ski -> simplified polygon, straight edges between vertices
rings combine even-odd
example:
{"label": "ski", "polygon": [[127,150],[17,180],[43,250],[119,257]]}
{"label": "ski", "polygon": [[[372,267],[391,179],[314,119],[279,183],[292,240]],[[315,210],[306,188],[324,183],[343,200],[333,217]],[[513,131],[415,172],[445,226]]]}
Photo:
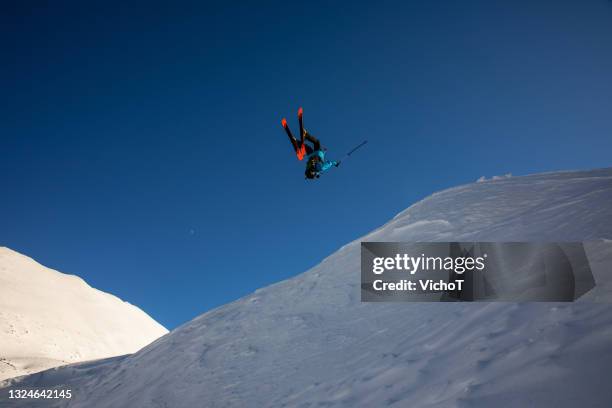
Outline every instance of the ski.
{"label": "ski", "polygon": [[303,124],[303,110],[301,106],[298,110],[298,116],[300,132],[300,139],[302,145],[304,142],[305,132]]}
{"label": "ski", "polygon": [[288,126],[287,121],[284,117],[281,122],[281,123],[287,134],[293,146],[296,151],[298,150],[298,146],[297,141],[293,135],[291,131]]}
{"label": "ski", "polygon": [[283,118],[281,122],[281,123],[287,134],[294,148],[296,154],[299,160],[301,161],[304,157],[306,153],[306,151],[303,141],[301,144],[296,140],[291,131],[289,127],[285,118]]}

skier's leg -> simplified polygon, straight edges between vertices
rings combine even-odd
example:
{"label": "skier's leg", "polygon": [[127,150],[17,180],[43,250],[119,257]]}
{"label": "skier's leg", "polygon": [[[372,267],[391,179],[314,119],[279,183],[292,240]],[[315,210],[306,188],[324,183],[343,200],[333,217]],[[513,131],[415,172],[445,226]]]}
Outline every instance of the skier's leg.
{"label": "skier's leg", "polygon": [[301,146],[304,146],[306,155],[308,155],[312,154],[314,150],[313,149],[312,147],[305,143]]}
{"label": "skier's leg", "polygon": [[321,150],[321,148],[319,140],[312,135],[307,131],[304,131],[306,140],[310,141],[313,144],[315,152],[317,150]]}

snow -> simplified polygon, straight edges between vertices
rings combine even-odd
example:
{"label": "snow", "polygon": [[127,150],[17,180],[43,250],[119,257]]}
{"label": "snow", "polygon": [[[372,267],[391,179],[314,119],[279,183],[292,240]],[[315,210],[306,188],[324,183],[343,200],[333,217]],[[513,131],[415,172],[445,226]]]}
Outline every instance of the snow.
{"label": "snow", "polygon": [[[494,181],[496,180],[499,180],[512,177],[512,173],[508,173],[502,176],[494,176],[490,179]],[[478,183],[479,183],[487,181],[486,177],[484,176],[482,176],[475,181]]]}
{"label": "snow", "polygon": [[[470,407],[542,407],[612,407],[612,389],[609,385],[609,372],[612,365],[612,281],[612,168],[580,172],[565,172],[497,179],[457,187],[434,194],[406,209],[377,230],[345,246],[308,271],[202,315],[171,332],[133,355],[59,368],[11,381],[9,387],[70,388],[75,396],[71,401],[46,401],[39,406],[76,407]],[[587,241],[586,250],[598,286],[574,303],[360,303],[360,241],[450,241]],[[6,388],[0,390],[0,402],[8,406],[37,406],[31,401],[8,400]]]}
{"label": "snow", "polygon": [[65,364],[110,357],[134,352],[166,333],[166,329],[136,307],[116,297],[90,287],[80,277],[64,274],[47,268],[27,257],[4,247],[0,247],[0,380],[35,372]]}

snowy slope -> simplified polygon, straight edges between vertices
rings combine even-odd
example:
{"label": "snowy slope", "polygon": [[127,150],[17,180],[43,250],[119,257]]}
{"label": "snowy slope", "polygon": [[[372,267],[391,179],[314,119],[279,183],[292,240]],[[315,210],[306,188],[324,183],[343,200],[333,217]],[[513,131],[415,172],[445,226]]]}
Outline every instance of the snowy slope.
{"label": "snowy slope", "polygon": [[[69,407],[493,407],[543,407],[612,407],[609,373],[612,366],[612,304],[607,304],[612,296],[612,169],[581,172],[568,172],[499,179],[462,186],[437,193],[408,208],[379,229],[347,245],[304,274],[260,290],[251,295],[200,316],[133,355],[105,361],[50,370],[13,383],[13,387],[71,387],[75,396]],[[538,241],[588,240],[587,251],[598,287],[575,303],[422,303],[360,304],[359,241],[380,241],[496,241]],[[0,390],[0,401],[10,406],[37,406],[31,402],[8,401],[6,388]],[[39,406],[69,406],[66,401],[53,400]]]}
{"label": "snowy slope", "polygon": [[30,373],[65,364],[120,355],[134,352],[166,333],[168,331],[138,308],[111,295],[92,288],[77,276],[64,274],[44,267],[33,260],[7,248],[0,247],[0,380]]}

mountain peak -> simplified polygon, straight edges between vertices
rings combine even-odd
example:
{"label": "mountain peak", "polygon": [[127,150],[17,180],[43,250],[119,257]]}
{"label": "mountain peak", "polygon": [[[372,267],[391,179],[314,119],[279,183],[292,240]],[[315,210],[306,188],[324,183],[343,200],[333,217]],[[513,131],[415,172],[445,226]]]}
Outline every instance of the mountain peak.
{"label": "mountain peak", "polygon": [[0,380],[38,371],[59,365],[132,353],[168,332],[141,310],[114,296],[90,287],[82,278],[45,267],[31,258],[5,247],[0,248]]}

